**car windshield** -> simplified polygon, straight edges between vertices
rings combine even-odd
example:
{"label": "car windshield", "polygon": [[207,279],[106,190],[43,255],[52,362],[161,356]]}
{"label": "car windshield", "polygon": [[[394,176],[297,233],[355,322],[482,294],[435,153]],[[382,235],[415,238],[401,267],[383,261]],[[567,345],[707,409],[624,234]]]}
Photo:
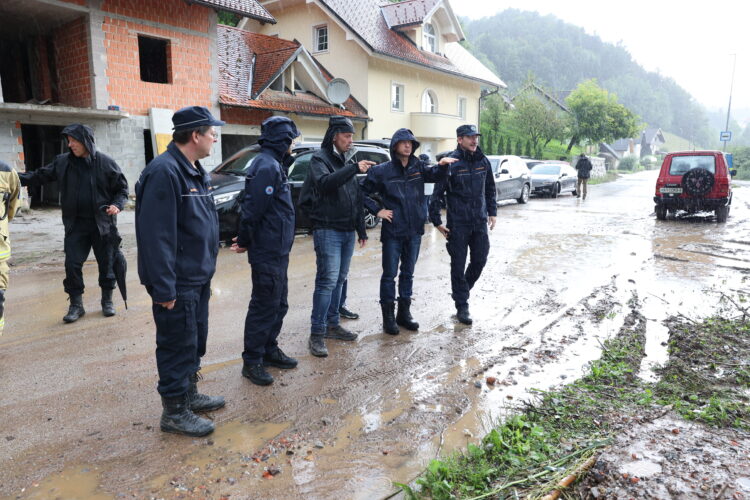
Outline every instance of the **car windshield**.
{"label": "car windshield", "polygon": [[306,178],[313,152],[307,152],[297,156],[294,162],[290,167],[289,172],[289,181],[295,181],[303,182]]}
{"label": "car windshield", "polygon": [[245,176],[252,159],[259,153],[256,151],[247,151],[239,156],[235,159],[215,169],[214,172],[226,175],[234,175]]}
{"label": "car windshield", "polygon": [[531,171],[533,174],[552,175],[559,175],[561,167],[559,165],[545,164],[540,164],[532,167]]}
{"label": "car windshield", "polygon": [[694,156],[676,156],[672,158],[669,171],[670,175],[683,175],[688,171],[695,168],[701,168],[707,170],[714,175],[715,171],[715,156],[699,155]]}
{"label": "car windshield", "polygon": [[500,160],[498,159],[491,159],[493,158],[489,159],[492,169],[493,173],[497,173],[500,162]]}

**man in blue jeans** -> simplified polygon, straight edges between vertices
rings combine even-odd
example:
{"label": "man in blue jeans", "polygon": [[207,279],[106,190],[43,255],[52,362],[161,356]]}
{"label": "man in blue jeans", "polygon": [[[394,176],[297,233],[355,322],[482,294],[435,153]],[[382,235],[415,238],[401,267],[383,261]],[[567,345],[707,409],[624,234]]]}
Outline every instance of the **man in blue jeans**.
{"label": "man in blue jeans", "polygon": [[365,173],[374,162],[364,160],[356,164],[348,162],[351,157],[354,129],[352,122],[345,117],[332,116],[320,150],[313,155],[310,163],[309,178],[313,192],[310,216],[312,223],[317,269],[311,319],[311,334],[308,346],[312,355],[325,358],[328,354],[324,338],[355,341],[358,336],[339,325],[339,310],[342,285],[346,280],[355,242],[355,231],[361,248],[365,246],[367,238],[364,220],[363,197],[355,174]]}
{"label": "man in blue jeans", "polygon": [[[424,183],[443,181],[449,164],[458,160],[449,157],[443,158],[438,166],[431,167],[413,154],[420,144],[409,129],[401,128],[393,134],[390,146],[391,161],[374,166],[369,171],[362,187],[366,195],[378,193],[382,199],[382,206],[368,195],[365,200],[368,210],[378,215],[383,220],[381,232],[383,272],[380,283],[380,302],[382,311],[384,332],[393,335],[399,334],[399,325],[414,332],[419,328],[410,311],[413,283],[413,274],[424,230]],[[398,284],[398,315],[394,314],[396,295],[395,278],[401,262]]]}

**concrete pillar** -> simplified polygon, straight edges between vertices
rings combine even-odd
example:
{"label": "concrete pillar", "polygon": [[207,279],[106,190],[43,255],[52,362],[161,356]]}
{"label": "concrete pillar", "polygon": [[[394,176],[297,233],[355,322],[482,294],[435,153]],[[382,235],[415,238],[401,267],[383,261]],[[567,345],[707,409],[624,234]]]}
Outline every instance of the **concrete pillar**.
{"label": "concrete pillar", "polygon": [[89,60],[91,80],[92,98],[92,106],[96,109],[107,109],[109,102],[109,94],[107,89],[108,79],[106,75],[107,61],[107,56],[105,46],[105,37],[103,29],[104,15],[101,9],[102,0],[89,0],[90,12],[88,18],[88,25],[87,36],[89,44]]}

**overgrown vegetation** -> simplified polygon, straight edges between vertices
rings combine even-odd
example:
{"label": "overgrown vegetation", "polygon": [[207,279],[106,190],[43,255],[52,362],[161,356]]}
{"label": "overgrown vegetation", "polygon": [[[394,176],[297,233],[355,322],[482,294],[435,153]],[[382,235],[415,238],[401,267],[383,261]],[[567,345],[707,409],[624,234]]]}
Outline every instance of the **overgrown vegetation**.
{"label": "overgrown vegetation", "polygon": [[[460,498],[481,499],[537,498],[557,487],[558,482],[608,443],[609,438],[621,430],[631,416],[638,415],[643,419],[654,418],[672,409],[685,418],[709,425],[750,429],[750,406],[747,395],[750,385],[750,313],[731,299],[741,312],[739,317],[716,316],[699,322],[683,318],[670,318],[670,360],[658,372],[662,379],[655,383],[645,382],[637,377],[644,354],[645,320],[634,308],[618,335],[604,343],[601,358],[589,364],[587,376],[556,390],[538,393],[537,398],[498,425],[477,445],[469,445],[466,451],[432,462],[425,473],[416,480],[416,490],[400,484],[409,499],[430,498],[437,500]],[[632,298],[631,307],[637,306],[637,298]]]}

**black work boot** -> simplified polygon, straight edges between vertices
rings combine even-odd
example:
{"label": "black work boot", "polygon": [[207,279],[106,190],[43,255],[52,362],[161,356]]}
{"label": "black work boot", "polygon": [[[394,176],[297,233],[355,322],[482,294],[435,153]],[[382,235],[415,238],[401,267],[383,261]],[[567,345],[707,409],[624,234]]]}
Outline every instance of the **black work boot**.
{"label": "black work boot", "polygon": [[256,385],[265,386],[272,384],[274,380],[272,376],[266,371],[262,363],[258,363],[248,364],[243,364],[242,375],[247,378]]}
{"label": "black work boot", "polygon": [[63,321],[66,323],[71,323],[77,321],[81,317],[85,315],[85,311],[83,307],[81,294],[76,295],[70,294],[69,299],[70,303],[68,313],[64,316]]}
{"label": "black work boot", "polygon": [[197,382],[203,379],[199,372],[189,375],[189,385],[187,394],[189,405],[189,409],[194,412],[200,412],[216,410],[225,406],[225,402],[224,398],[220,396],[216,397],[200,394],[197,388]]}
{"label": "black work boot", "polygon": [[266,353],[263,358],[263,365],[276,367],[282,369],[292,369],[296,367],[298,363],[296,359],[286,355],[279,347],[276,350],[270,353]]}
{"label": "black work boot", "polygon": [[190,410],[188,398],[187,394],[170,398],[162,397],[163,412],[161,418],[160,425],[161,431],[197,437],[204,436],[214,431],[214,425],[212,421],[198,416]]}
{"label": "black work boot", "polygon": [[395,335],[399,334],[399,330],[398,325],[395,318],[394,311],[394,306],[395,308],[393,301],[388,303],[382,303],[381,305],[383,320],[383,328],[384,332],[391,335]]}
{"label": "black work boot", "polygon": [[419,324],[413,318],[410,312],[411,299],[399,298],[398,301],[398,309],[396,319],[397,325],[402,326],[409,330],[414,331],[418,330]]}
{"label": "black work boot", "polygon": [[106,317],[110,317],[116,314],[112,299],[113,293],[113,289],[102,288],[102,299],[101,297],[102,314]]}
{"label": "black work boot", "polygon": [[311,335],[309,341],[308,345],[310,352],[313,356],[320,357],[328,357],[328,352],[327,348],[325,344],[323,335]]}
{"label": "black work boot", "polygon": [[351,311],[347,308],[345,306],[341,306],[339,309],[339,315],[344,318],[354,320],[359,319],[359,314],[356,313]]}
{"label": "black work boot", "polygon": [[458,321],[462,323],[467,325],[471,325],[473,321],[470,315],[468,305],[463,305],[461,306],[457,306],[457,317]]}
{"label": "black work boot", "polygon": [[344,328],[339,325],[335,325],[331,326],[327,326],[326,333],[324,334],[324,338],[334,339],[348,341],[355,341],[358,337],[358,335]]}

